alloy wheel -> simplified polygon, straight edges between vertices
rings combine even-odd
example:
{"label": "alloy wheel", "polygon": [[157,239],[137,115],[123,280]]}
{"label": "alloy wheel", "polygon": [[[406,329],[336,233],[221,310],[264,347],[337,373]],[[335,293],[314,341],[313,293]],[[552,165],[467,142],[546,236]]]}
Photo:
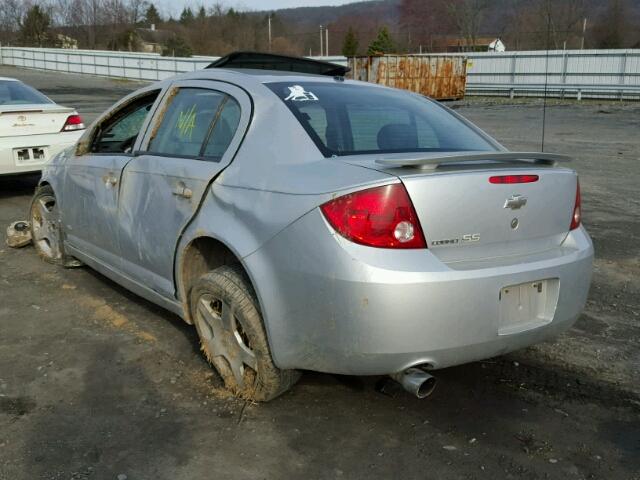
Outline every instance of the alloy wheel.
{"label": "alloy wheel", "polygon": [[[239,388],[244,390],[246,381],[256,378],[258,362],[255,353],[252,349],[250,341],[241,323],[235,315],[233,307],[224,300],[205,293],[198,300],[195,320],[206,352],[218,367],[227,367]],[[214,360],[223,359],[223,365]],[[220,371],[224,378],[226,372]]]}
{"label": "alloy wheel", "polygon": [[61,240],[58,215],[56,207],[56,201],[54,195],[42,195],[36,199],[32,207],[32,220],[33,241],[40,253],[47,258],[55,260],[62,258]]}

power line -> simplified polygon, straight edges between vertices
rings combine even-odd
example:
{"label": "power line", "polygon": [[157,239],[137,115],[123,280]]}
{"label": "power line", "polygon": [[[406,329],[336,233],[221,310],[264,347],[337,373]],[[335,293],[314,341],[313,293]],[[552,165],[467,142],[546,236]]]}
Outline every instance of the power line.
{"label": "power line", "polygon": [[544,85],[543,108],[542,130],[541,141],[541,151],[544,152],[545,139],[546,123],[546,115],[548,80],[548,73],[549,51],[550,38],[551,22],[551,17],[548,13],[547,30],[547,40],[546,44],[545,65],[545,80]]}

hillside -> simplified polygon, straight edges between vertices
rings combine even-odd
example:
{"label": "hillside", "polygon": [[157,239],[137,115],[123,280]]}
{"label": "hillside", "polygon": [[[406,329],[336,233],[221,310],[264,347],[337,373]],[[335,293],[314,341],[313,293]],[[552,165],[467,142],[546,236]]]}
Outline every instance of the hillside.
{"label": "hillside", "polygon": [[294,24],[300,28],[309,27],[315,28],[321,25],[326,25],[337,21],[343,17],[375,17],[385,23],[391,25],[397,24],[399,20],[399,7],[402,0],[371,0],[336,6],[302,7],[277,10],[275,13],[285,22],[289,24]]}
{"label": "hillside", "polygon": [[[509,49],[545,48],[548,42],[551,48],[581,48],[583,19],[587,18],[587,31],[585,37],[585,47],[601,48],[632,47],[640,44],[640,0],[556,0],[551,11],[552,19],[549,32],[543,0],[486,0],[485,7],[477,17],[477,26],[474,31],[474,35],[499,37],[505,40]],[[462,0],[371,0],[336,6],[303,7],[275,10],[275,15],[287,29],[287,37],[303,47],[305,51],[317,48],[319,25],[328,26],[333,41],[330,46],[330,54],[338,54],[345,34],[350,27],[356,31],[361,47],[372,42],[381,26],[387,26],[392,34],[397,45],[402,50],[415,51],[419,48],[438,50],[446,43],[442,38],[470,36],[461,32],[459,19],[454,18],[446,4],[463,4]],[[626,7],[616,12],[613,6],[622,4]],[[258,14],[266,15],[266,11]]]}
{"label": "hillside", "polygon": [[[362,18],[375,15],[380,22],[395,26],[399,22],[401,3],[407,3],[400,0],[370,0],[335,6],[300,7],[275,10],[275,14],[279,16],[285,21],[294,23],[300,26],[310,26],[314,27],[336,21],[343,16],[357,17]],[[535,1],[525,0],[493,0],[488,3],[488,7],[483,15],[483,28],[490,29],[500,29],[501,12],[508,11],[514,4],[535,3]],[[610,0],[582,0],[588,17],[594,22],[607,6]],[[627,0],[627,5],[633,16],[640,15],[640,0]],[[420,0],[425,10],[436,7],[443,0]],[[561,0],[558,2],[558,9],[562,9]],[[581,2],[573,2],[574,6]],[[258,13],[267,13],[266,10]]]}

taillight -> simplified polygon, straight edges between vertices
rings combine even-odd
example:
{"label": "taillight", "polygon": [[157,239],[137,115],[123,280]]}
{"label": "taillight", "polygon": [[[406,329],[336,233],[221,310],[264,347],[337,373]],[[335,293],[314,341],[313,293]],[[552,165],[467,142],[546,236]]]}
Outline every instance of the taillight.
{"label": "taillight", "polygon": [[330,201],[322,205],[321,209],[324,215],[333,228],[344,237],[356,243],[373,247],[386,248],[406,249],[427,248],[420,224],[417,215],[407,192],[403,184],[399,183],[390,185],[368,189],[348,194]]}
{"label": "taillight", "polygon": [[523,175],[514,175],[492,176],[489,178],[489,182],[493,184],[511,184],[530,183],[538,181],[539,175],[525,174]]}
{"label": "taillight", "polygon": [[61,131],[73,131],[85,129],[85,126],[82,119],[80,115],[76,114],[69,116],[66,121]]}
{"label": "taillight", "polygon": [[580,186],[579,181],[577,181],[576,194],[575,201],[572,218],[570,226],[570,230],[573,230],[579,227],[581,223],[581,199]]}

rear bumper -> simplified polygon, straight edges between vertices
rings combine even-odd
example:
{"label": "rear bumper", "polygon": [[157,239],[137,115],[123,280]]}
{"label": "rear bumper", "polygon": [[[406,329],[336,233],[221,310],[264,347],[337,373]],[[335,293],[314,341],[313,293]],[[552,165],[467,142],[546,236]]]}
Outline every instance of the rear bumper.
{"label": "rear bumper", "polygon": [[[34,172],[39,172],[53,157],[66,148],[73,146],[84,132],[84,130],[69,132],[63,132],[52,134],[10,137],[0,138],[0,175],[29,173]],[[34,147],[46,147],[48,155],[46,159],[41,161],[37,160],[31,160],[23,162],[18,162],[14,155],[14,149],[30,148]]]}
{"label": "rear bumper", "polygon": [[[356,245],[337,235],[325,235],[316,228],[324,221],[316,209],[276,236],[265,246],[244,259],[258,293],[275,362],[280,368],[297,368],[345,374],[385,374],[399,371],[413,365],[426,363],[437,369],[495,356],[539,342],[570,327],[578,317],[585,304],[590,284],[593,254],[592,242],[582,227],[570,233],[561,247],[531,256],[505,258],[485,263],[446,265],[428,250],[389,251]],[[500,335],[500,292],[503,287],[556,278],[559,286],[548,323],[516,333]]]}

